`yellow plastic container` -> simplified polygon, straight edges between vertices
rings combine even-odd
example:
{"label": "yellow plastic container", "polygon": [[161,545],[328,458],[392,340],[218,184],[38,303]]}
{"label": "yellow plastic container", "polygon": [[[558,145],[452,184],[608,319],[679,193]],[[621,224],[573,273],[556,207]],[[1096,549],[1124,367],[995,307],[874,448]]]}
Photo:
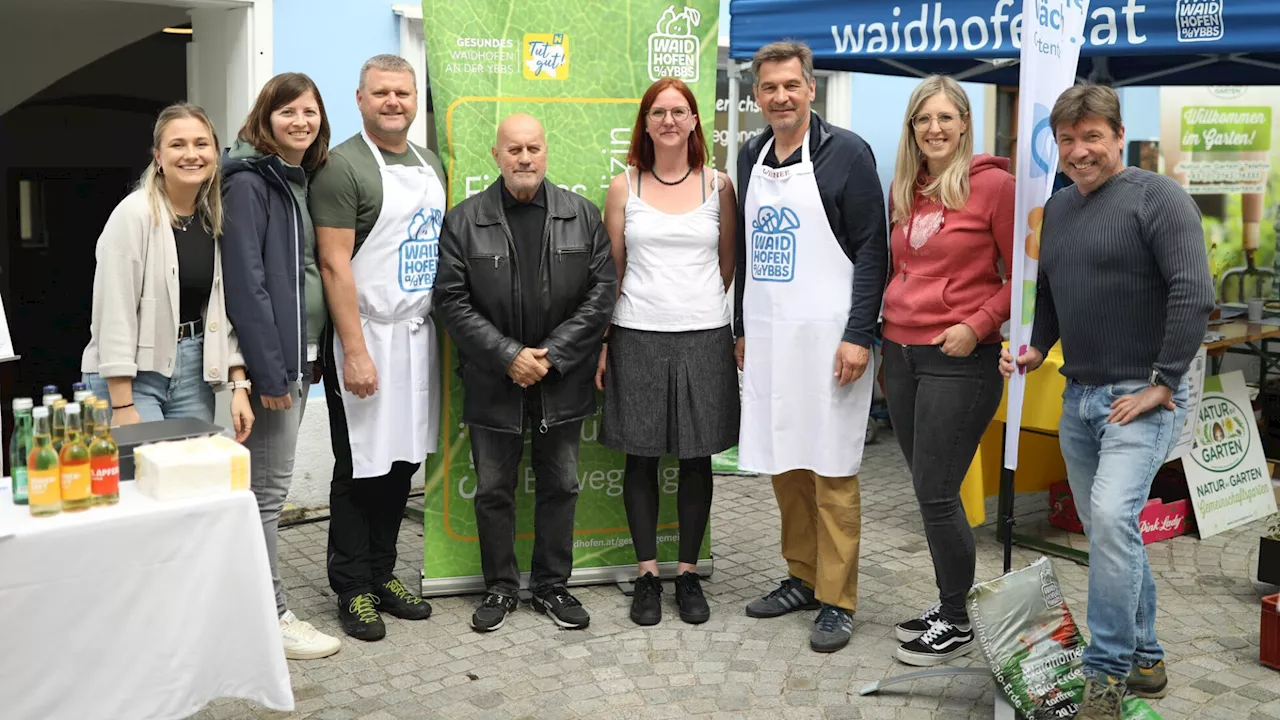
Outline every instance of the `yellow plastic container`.
{"label": "yellow plastic container", "polygon": [[[1057,434],[1066,379],[1059,371],[1063,364],[1061,345],[1054,345],[1041,367],[1026,376],[1017,470],[1015,476],[1015,493],[1044,492],[1052,484],[1067,477],[1058,442]],[[985,432],[961,487],[961,499],[971,526],[981,525],[986,521],[985,498],[998,495],[1000,474],[1003,464],[1003,440],[1007,415],[1008,385],[1007,380],[1005,394],[993,420]]]}

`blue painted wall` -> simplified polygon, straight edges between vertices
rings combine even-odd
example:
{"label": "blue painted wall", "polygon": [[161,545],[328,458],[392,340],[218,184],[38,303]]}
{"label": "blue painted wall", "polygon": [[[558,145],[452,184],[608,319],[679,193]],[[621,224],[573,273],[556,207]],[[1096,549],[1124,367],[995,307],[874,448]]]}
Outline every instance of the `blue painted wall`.
{"label": "blue painted wall", "polygon": [[361,120],[355,101],[360,67],[368,58],[381,53],[399,54],[399,17],[391,11],[391,0],[274,0],[274,72],[305,72],[316,82],[324,99],[332,130],[333,145],[343,141],[360,130]]}
{"label": "blue painted wall", "polygon": [[1126,163],[1128,149],[1127,145],[1128,141],[1151,140],[1159,140],[1160,130],[1160,87],[1132,87],[1119,89],[1126,134]]}

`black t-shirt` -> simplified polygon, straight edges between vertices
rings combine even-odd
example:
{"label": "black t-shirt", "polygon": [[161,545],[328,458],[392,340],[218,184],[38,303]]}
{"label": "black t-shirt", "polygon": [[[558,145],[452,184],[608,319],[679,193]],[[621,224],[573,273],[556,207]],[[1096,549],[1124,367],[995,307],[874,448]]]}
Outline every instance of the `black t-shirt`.
{"label": "black t-shirt", "polygon": [[201,319],[211,293],[214,274],[214,239],[198,217],[180,217],[174,231],[178,257],[180,298],[179,323],[186,323]]}
{"label": "black t-shirt", "polygon": [[519,340],[527,346],[536,347],[545,337],[541,324],[542,312],[538,290],[538,276],[546,218],[546,195],[545,186],[540,186],[535,196],[527,203],[519,201],[508,191],[503,183],[502,190],[504,214],[513,239],[516,251],[521,295],[523,335]]}

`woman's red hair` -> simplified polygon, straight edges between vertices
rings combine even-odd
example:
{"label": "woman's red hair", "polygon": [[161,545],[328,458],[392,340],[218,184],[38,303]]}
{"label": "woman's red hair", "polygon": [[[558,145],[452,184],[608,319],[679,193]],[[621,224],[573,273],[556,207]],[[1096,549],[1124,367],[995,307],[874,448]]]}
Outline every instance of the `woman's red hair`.
{"label": "woman's red hair", "polygon": [[642,98],[626,162],[641,171],[651,171],[654,163],[654,144],[647,131],[647,116],[659,94],[670,87],[683,94],[695,121],[688,139],[688,160],[690,168],[698,168],[707,164],[708,154],[696,100],[692,92],[682,80],[666,76],[653,83],[647,90]]}

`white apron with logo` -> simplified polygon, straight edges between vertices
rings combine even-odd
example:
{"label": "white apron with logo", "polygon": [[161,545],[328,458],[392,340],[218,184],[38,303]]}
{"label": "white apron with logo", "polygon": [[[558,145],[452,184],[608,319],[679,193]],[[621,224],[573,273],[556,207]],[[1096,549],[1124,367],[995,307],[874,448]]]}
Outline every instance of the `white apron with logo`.
{"label": "white apron with logo", "polygon": [[430,314],[438,254],[438,239],[446,203],[444,188],[433,170],[410,144],[421,167],[387,165],[378,149],[366,134],[362,134],[379,166],[383,200],[377,222],[351,261],[365,343],[377,371],[378,391],[364,400],[345,390],[342,344],[335,334],[332,348],[345,411],[355,479],[385,476],[394,461],[421,462],[437,447],[439,407],[436,336]]}
{"label": "white apron with logo", "polygon": [[762,164],[774,141],[770,138],[753,169],[745,204],[748,269],[743,298],[745,353],[739,463],[741,469],[772,475],[803,468],[831,478],[855,475],[860,469],[875,372],[871,362],[858,380],[841,387],[835,375],[836,357],[849,316],[854,268],[830,228],[816,182],[807,132],[802,145],[802,163],[784,168],[769,168]]}

